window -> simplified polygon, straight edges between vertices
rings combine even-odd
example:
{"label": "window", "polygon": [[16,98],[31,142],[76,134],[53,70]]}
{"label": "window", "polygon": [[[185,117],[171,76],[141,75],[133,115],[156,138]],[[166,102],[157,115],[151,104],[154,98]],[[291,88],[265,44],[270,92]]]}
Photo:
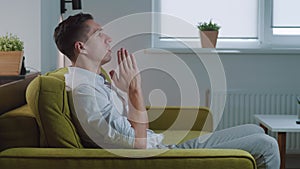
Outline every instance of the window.
{"label": "window", "polygon": [[273,34],[278,35],[300,35],[300,10],[298,9],[300,5],[300,1],[298,0],[274,0],[273,3],[273,21],[272,26],[273,30]]}
{"label": "window", "polygon": [[153,47],[166,48],[183,48],[187,44],[191,47],[196,48],[200,47],[199,33],[196,25],[200,22],[211,21],[218,23],[221,27],[218,38],[217,48],[255,48],[278,47],[300,47],[300,17],[300,10],[296,10],[300,4],[300,0],[212,0],[153,0],[153,11],[161,13],[159,15],[153,14],[153,30],[158,34],[153,35],[152,43]]}

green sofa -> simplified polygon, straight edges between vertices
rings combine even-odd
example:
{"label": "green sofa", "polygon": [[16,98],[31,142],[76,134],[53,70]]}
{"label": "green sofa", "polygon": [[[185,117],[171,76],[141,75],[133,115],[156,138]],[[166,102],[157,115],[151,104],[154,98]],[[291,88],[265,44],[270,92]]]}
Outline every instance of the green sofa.
{"label": "green sofa", "polygon": [[[72,120],[72,116],[69,110],[68,100],[63,76],[67,71],[66,67],[40,76],[36,78],[29,84],[26,94],[27,104],[5,113],[0,116],[0,169],[13,169],[26,168],[49,169],[47,168],[64,169],[84,168],[93,169],[125,169],[129,168],[134,169],[163,169],[170,168],[175,169],[192,168],[219,169],[255,169],[256,165],[252,156],[247,151],[232,149],[178,149],[164,150],[158,149],[146,150],[124,149],[115,149],[87,148],[81,141],[73,124]],[[211,112],[206,107],[147,107],[150,120],[150,128],[158,132],[163,132],[166,136],[165,143],[183,142],[188,139],[196,137],[211,130],[212,126]],[[179,113],[189,117],[195,117],[195,123],[186,122],[182,122],[177,125],[173,125],[178,119]],[[208,122],[204,123],[207,118]]]}

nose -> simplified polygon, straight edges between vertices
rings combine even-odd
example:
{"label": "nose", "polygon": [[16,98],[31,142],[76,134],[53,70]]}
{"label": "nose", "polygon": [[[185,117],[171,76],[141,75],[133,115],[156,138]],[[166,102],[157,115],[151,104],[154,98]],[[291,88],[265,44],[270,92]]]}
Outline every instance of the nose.
{"label": "nose", "polygon": [[106,39],[106,43],[111,43],[112,42],[112,38],[106,34],[105,33]]}

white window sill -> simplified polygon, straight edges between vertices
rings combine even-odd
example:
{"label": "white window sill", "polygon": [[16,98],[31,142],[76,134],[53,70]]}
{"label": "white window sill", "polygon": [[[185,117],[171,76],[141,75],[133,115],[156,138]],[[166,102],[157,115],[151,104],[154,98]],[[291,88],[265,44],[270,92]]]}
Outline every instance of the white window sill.
{"label": "white window sill", "polygon": [[187,48],[148,48],[150,49],[146,49],[143,51],[147,54],[165,54],[169,53],[182,54],[190,54],[194,53],[201,54],[248,54],[296,54],[300,54],[300,48],[260,48],[242,49],[238,49],[218,48],[195,48],[191,49]]}

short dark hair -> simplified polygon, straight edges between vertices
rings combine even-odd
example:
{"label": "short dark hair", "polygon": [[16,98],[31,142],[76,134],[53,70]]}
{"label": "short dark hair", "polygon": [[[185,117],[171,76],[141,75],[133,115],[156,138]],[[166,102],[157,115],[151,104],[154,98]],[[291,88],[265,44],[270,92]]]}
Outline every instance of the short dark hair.
{"label": "short dark hair", "polygon": [[84,23],[88,20],[93,19],[92,15],[89,14],[79,13],[78,14],[71,16],[64,20],[55,28],[54,35],[54,39],[58,49],[72,61],[73,61],[77,58],[74,58],[75,55],[74,50],[74,46],[75,42],[79,41],[86,42],[88,38],[87,34],[90,30],[90,27],[86,24]]}

